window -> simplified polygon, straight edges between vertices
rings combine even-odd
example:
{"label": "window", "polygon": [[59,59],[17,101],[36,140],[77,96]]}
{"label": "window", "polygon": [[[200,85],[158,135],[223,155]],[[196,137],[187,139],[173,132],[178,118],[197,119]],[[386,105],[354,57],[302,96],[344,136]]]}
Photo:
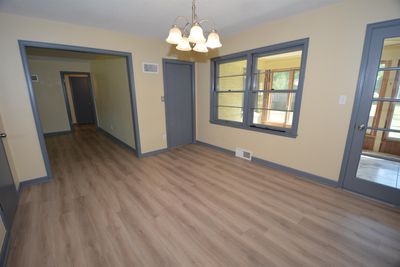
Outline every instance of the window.
{"label": "window", "polygon": [[224,125],[295,137],[297,133],[300,105],[306,58],[308,39],[291,42],[212,59],[211,64],[212,71],[211,114],[211,122]]}

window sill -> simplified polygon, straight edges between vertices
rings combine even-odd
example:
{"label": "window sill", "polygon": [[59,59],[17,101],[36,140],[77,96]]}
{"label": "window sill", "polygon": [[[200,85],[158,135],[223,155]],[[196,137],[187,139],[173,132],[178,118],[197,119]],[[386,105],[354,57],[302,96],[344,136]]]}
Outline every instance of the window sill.
{"label": "window sill", "polygon": [[244,126],[240,123],[230,122],[232,121],[214,120],[213,120],[208,121],[212,124],[230,127],[236,128],[249,131],[253,131],[262,133],[275,135],[292,138],[296,138],[298,135],[295,133],[286,132],[282,132],[277,130],[268,129],[264,129],[260,127],[250,127]]}

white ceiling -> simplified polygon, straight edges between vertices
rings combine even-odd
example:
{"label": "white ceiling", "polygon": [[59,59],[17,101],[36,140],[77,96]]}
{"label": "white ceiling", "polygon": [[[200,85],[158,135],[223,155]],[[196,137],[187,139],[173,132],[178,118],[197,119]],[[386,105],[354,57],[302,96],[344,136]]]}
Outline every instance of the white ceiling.
{"label": "white ceiling", "polygon": [[[0,11],[67,22],[108,29],[121,32],[125,32],[157,38],[165,38],[169,28],[177,15],[191,16],[191,0],[63,0],[0,0]],[[293,15],[308,10],[339,2],[340,0],[197,0],[197,11],[199,18],[212,19],[215,23],[218,31],[224,36],[238,32],[261,23]]]}

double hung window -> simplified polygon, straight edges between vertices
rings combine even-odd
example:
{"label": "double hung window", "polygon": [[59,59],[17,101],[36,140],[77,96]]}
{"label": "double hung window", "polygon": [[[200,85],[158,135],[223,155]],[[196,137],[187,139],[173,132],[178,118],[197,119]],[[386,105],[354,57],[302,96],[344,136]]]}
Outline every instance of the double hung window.
{"label": "double hung window", "polygon": [[253,50],[217,58],[211,60],[212,76],[211,101],[211,122],[224,125],[295,137],[297,132],[306,59],[308,39],[290,42]]}

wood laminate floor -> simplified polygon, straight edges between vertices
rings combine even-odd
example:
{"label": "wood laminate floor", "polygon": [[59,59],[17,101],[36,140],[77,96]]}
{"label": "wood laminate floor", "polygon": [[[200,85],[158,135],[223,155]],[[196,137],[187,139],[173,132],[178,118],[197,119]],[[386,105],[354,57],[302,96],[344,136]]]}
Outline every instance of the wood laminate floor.
{"label": "wood laminate floor", "polygon": [[96,133],[93,128],[84,127],[76,130],[74,134],[45,138],[55,179],[48,183],[27,187],[22,193],[12,234],[13,238],[7,266],[172,266],[177,267],[206,266],[400,266],[400,210],[340,190],[315,184],[284,173],[233,157],[202,145],[189,145],[155,156],[139,159],[101,133]]}

